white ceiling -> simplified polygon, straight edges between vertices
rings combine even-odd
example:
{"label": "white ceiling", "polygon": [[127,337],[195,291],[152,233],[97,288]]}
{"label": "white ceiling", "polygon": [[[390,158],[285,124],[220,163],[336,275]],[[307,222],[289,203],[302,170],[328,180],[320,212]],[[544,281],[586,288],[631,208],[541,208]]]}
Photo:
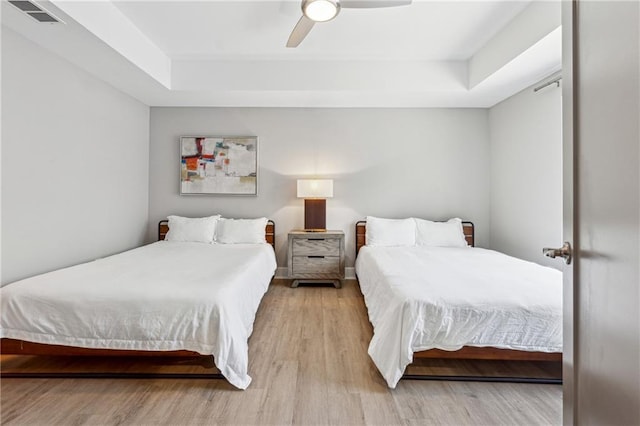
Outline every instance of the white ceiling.
{"label": "white ceiling", "polygon": [[289,60],[294,59],[412,59],[435,60],[466,60],[517,14],[525,8],[529,2],[456,2],[417,2],[408,6],[374,9],[343,9],[336,19],[316,26],[297,49],[285,48],[286,39],[301,15],[300,1],[289,1],[222,1],[200,2],[159,2],[139,1],[115,2],[116,7],[165,53],[173,59],[209,57],[220,58],[259,58]]}
{"label": "white ceiling", "polygon": [[298,48],[285,48],[287,38],[301,15],[300,2],[295,0],[227,1],[51,1],[33,1],[62,20],[65,24],[40,24],[7,3],[2,1],[2,23],[149,105],[160,106],[427,107],[489,107],[561,69],[560,1],[415,1],[409,6],[374,9],[343,9],[333,21],[317,24]]}

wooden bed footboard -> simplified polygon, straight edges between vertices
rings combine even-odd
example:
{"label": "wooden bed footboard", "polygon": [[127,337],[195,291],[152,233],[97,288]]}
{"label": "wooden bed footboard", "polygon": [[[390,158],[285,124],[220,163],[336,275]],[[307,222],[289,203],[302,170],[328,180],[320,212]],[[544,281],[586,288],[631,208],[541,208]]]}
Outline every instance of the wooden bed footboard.
{"label": "wooden bed footboard", "polygon": [[126,350],[85,348],[79,347],[37,343],[7,338],[2,338],[0,341],[0,353],[3,355],[39,355],[62,356],[129,356],[133,357],[146,356],[181,357],[189,357],[204,356],[197,352],[184,350],[162,351]]}
{"label": "wooden bed footboard", "polygon": [[479,360],[497,360],[520,361],[550,361],[557,362],[562,361],[562,353],[558,352],[547,353],[545,352],[534,352],[517,350],[503,349],[491,347],[477,347],[466,346],[456,351],[448,351],[437,349],[433,349],[414,353],[414,358],[460,359]]}

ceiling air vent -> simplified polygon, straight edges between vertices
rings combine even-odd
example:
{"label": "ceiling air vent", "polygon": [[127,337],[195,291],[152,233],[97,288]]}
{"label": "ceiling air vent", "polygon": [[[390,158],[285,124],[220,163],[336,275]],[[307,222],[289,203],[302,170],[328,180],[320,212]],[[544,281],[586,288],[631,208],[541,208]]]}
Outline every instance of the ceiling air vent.
{"label": "ceiling air vent", "polygon": [[9,4],[10,3],[33,18],[39,22],[46,23],[54,23],[61,22],[60,20],[39,6],[35,4],[30,1],[24,0],[9,0]]}

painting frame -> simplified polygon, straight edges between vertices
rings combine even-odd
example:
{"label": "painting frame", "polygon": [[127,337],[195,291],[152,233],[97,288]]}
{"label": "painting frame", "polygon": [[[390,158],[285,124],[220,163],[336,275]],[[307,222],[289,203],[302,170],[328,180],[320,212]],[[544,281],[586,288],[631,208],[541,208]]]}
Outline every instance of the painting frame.
{"label": "painting frame", "polygon": [[203,195],[258,196],[258,136],[197,136],[180,136],[179,141],[179,156],[180,174],[179,189],[180,195]]}

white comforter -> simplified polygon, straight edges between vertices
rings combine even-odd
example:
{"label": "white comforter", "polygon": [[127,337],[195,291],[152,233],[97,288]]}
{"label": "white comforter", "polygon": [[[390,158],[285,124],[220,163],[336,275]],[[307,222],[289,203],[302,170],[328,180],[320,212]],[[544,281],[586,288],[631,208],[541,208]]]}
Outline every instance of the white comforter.
{"label": "white comforter", "polygon": [[431,349],[457,350],[464,346],[492,347],[530,351],[562,352],[562,276],[560,271],[511,257],[494,251],[478,248],[400,247],[364,247],[360,250],[356,262],[356,271],[374,331],[374,335],[369,347],[369,354],[390,387],[394,388],[413,359],[413,352]]}
{"label": "white comforter", "polygon": [[164,351],[175,350],[189,350],[213,356],[216,365],[229,382],[244,390],[251,382],[248,372],[248,343],[257,309],[275,271],[276,263],[272,247],[267,244],[212,244],[169,242],[161,241],[109,257],[30,278],[7,285],[0,290],[1,303],[0,336],[40,343],[95,348]]}

